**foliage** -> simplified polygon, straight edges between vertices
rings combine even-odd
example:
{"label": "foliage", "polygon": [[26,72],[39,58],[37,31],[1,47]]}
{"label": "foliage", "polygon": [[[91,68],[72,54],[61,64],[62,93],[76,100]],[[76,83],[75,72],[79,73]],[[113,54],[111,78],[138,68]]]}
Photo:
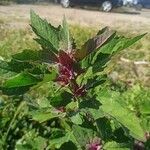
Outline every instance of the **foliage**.
{"label": "foliage", "polygon": [[[78,149],[97,150],[102,149],[107,150],[120,149],[124,150],[142,146],[147,150],[150,148],[149,133],[149,117],[150,113],[147,107],[149,100],[141,96],[136,106],[134,102],[136,98],[130,99],[130,90],[120,93],[116,87],[112,88],[109,84],[109,79],[107,75],[109,72],[109,63],[115,54],[130,46],[143,37],[145,34],[131,38],[120,36],[115,32],[106,27],[99,31],[97,35],[85,42],[80,48],[76,46],[74,38],[70,34],[68,25],[64,17],[62,25],[55,27],[31,11],[31,26],[34,32],[37,36],[35,40],[41,47],[37,50],[26,49],[19,53],[13,55],[10,61],[0,59],[0,72],[3,79],[0,88],[3,94],[0,98],[0,108],[1,112],[0,125],[1,129],[0,134],[0,149],[15,149],[19,150],[26,149],[34,149],[38,150],[51,149]],[[40,98],[36,99],[36,94],[39,95],[42,93]],[[41,89],[47,87],[48,93]],[[139,90],[135,90],[139,96]]]}

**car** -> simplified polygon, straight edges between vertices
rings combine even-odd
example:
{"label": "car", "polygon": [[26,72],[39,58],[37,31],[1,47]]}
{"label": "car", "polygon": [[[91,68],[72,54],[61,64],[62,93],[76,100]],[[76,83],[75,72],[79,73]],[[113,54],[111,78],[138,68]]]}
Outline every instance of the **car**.
{"label": "car", "polygon": [[137,5],[138,1],[139,0],[123,0],[123,5],[125,6],[129,5],[130,6]]}
{"label": "car", "polygon": [[112,8],[119,6],[122,6],[123,5],[123,1],[121,0],[60,0],[61,5],[66,8],[69,8],[67,7],[76,5],[83,6],[95,6],[100,7],[103,11],[108,12],[112,10]]}
{"label": "car", "polygon": [[150,8],[150,0],[123,0],[123,6],[135,7],[137,10],[141,10],[143,8]]}
{"label": "car", "polygon": [[139,4],[139,0],[123,0],[123,6],[132,7],[137,8],[135,9],[140,10],[141,9],[141,5]]}
{"label": "car", "polygon": [[150,0],[138,0],[138,5],[139,5],[143,8],[150,8]]}

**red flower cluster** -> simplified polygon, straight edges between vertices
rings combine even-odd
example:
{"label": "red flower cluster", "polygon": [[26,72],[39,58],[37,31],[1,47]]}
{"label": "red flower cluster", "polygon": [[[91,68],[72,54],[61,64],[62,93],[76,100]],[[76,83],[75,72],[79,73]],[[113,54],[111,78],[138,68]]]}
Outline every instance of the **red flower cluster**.
{"label": "red flower cluster", "polygon": [[73,82],[72,87],[73,92],[75,96],[79,97],[80,96],[84,96],[86,94],[86,90],[84,86],[80,86],[75,82]]}
{"label": "red flower cluster", "polygon": [[63,85],[67,85],[72,78],[73,80],[74,75],[72,70],[70,70],[66,67],[61,65],[59,65],[59,72],[60,74],[57,80],[58,81]]}
{"label": "red flower cluster", "polygon": [[57,83],[58,82],[62,85],[64,86],[69,84],[74,95],[77,96],[82,96],[86,94],[86,91],[84,86],[79,86],[76,82],[75,80],[76,78],[79,74],[79,73],[75,71],[74,66],[75,62],[76,62],[71,53],[67,53],[61,50],[58,55],[57,58],[58,67],[59,71],[59,75],[57,79]]}
{"label": "red flower cluster", "polygon": [[68,54],[63,51],[60,51],[58,55],[58,61],[59,67],[58,65],[59,69],[59,76],[57,80],[58,81],[63,85],[67,85],[73,78],[74,80],[75,75],[74,74],[73,65],[75,61],[74,61],[72,56],[71,58],[71,54]]}
{"label": "red flower cluster", "polygon": [[102,150],[102,144],[101,140],[97,137],[91,140],[90,141],[86,146],[86,150]]}

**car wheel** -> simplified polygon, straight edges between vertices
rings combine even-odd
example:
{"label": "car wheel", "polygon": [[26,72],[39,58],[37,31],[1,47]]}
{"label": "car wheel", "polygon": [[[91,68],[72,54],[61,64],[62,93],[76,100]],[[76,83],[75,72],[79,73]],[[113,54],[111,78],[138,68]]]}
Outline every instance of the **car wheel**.
{"label": "car wheel", "polygon": [[70,5],[70,1],[68,0],[61,0],[61,4],[64,8],[68,8]]}
{"label": "car wheel", "polygon": [[104,1],[101,6],[103,11],[108,12],[112,10],[112,6],[113,7],[111,2],[109,1]]}

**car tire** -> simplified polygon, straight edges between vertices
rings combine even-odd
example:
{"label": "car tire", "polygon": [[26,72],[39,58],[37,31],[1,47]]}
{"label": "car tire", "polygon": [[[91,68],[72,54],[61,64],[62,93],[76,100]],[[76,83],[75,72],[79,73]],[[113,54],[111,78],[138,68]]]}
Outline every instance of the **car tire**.
{"label": "car tire", "polygon": [[111,2],[107,0],[103,2],[101,6],[102,10],[102,11],[106,12],[110,12],[112,10],[113,6]]}
{"label": "car tire", "polygon": [[62,7],[67,8],[70,6],[70,1],[68,0],[61,0],[61,3]]}

